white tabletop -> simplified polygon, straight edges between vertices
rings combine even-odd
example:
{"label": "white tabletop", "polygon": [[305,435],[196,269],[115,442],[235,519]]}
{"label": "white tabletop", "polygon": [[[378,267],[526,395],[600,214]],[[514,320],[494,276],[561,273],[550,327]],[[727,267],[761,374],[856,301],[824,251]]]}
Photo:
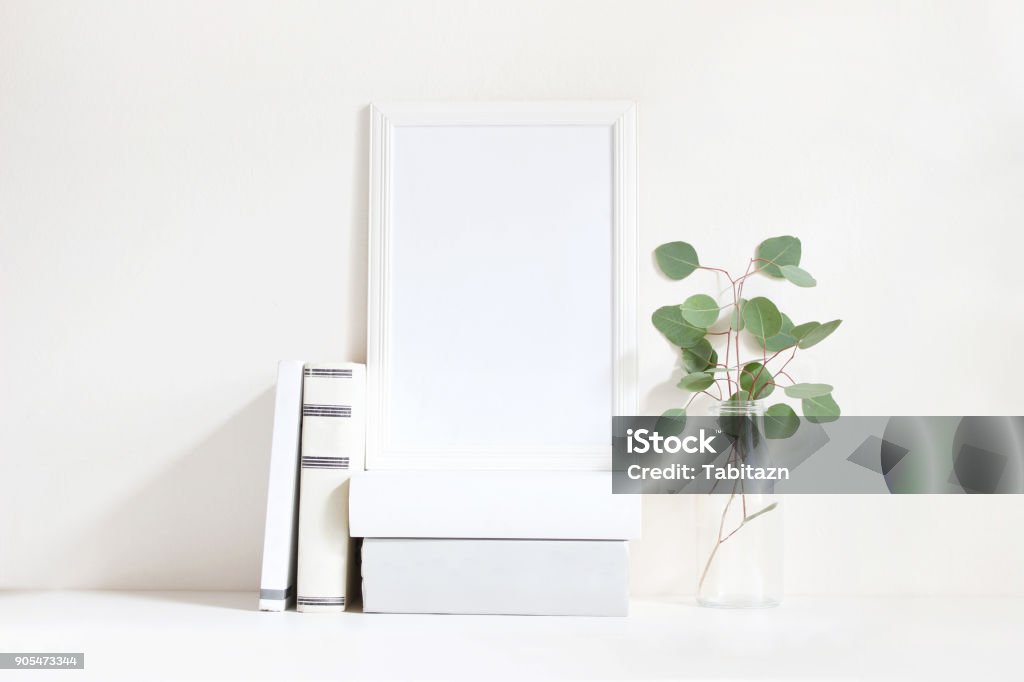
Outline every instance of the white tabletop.
{"label": "white tabletop", "polygon": [[1024,648],[1024,598],[788,598],[780,608],[760,611],[723,611],[698,608],[686,600],[637,600],[628,618],[614,618],[262,613],[254,610],[256,593],[127,592],[0,592],[0,652],[85,652],[85,671],[0,672],[0,679],[273,679],[689,679],[1023,679],[1021,653]]}

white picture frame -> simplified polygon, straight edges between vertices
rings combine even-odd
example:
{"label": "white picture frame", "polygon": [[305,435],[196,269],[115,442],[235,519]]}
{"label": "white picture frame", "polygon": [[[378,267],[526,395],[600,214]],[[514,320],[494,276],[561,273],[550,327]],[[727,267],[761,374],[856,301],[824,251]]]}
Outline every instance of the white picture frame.
{"label": "white picture frame", "polygon": [[[626,101],[586,101],[582,102],[384,103],[371,106],[367,384],[367,469],[444,469],[609,470],[611,466],[611,416],[637,414],[636,308],[636,105]],[[578,224],[608,208],[607,264],[603,256],[564,265],[599,283],[607,265],[610,312],[607,322],[610,381],[606,415],[599,400],[586,391],[579,366],[571,377],[554,356],[541,384],[578,393],[554,396],[571,411],[578,402],[585,405],[565,419],[576,430],[566,442],[543,421],[550,408],[536,414],[526,427],[503,401],[501,385],[473,400],[452,389],[454,407],[429,419],[414,410],[429,409],[434,397],[416,394],[437,382],[421,384],[424,346],[446,331],[430,320],[452,320],[460,301],[451,299],[451,282],[437,284],[438,277],[424,277],[417,263],[425,259],[458,258],[459,245],[467,241],[479,244],[480,232],[449,227],[470,220],[451,207],[460,207],[463,199],[450,200],[463,184],[469,193],[478,177],[496,177],[516,194],[516,209],[532,200],[531,184],[550,167],[562,168],[577,169],[580,180],[567,185],[566,195],[575,197],[565,212],[566,235],[558,220],[546,226],[552,243],[581,243],[603,255],[604,228],[581,240]],[[481,434],[466,436],[468,444],[452,445],[447,435],[476,405],[492,400],[496,410],[507,410],[508,429],[481,426]],[[547,276],[560,276],[548,262],[522,271],[521,285],[540,290]],[[489,357],[484,352],[467,360],[464,380],[473,380],[488,363],[510,362],[509,358]],[[412,333],[395,328],[421,314],[425,302],[445,308]],[[440,344],[433,356],[446,361],[447,378],[461,371]],[[538,167],[525,169],[535,158],[519,159],[523,147],[536,150]],[[464,257],[433,272],[455,272],[468,263]],[[608,143],[607,169],[595,168],[601,158],[604,134]],[[528,259],[495,259],[502,269]],[[550,209],[551,196],[537,200],[538,212]],[[596,307],[586,324],[605,324]],[[491,413],[473,413],[464,423],[474,424]],[[462,346],[458,353],[474,355],[476,346]],[[605,370],[599,358],[594,363],[595,377]],[[451,244],[451,248],[431,250],[433,243]],[[593,329],[594,337],[603,344],[602,329]],[[549,396],[543,385],[537,385],[537,396]],[[594,213],[586,205],[592,193],[595,199]],[[609,184],[607,196],[600,196],[605,179]],[[516,159],[503,166],[504,152]],[[482,147],[498,151],[472,155]],[[423,254],[420,261],[410,260],[410,253]],[[477,277],[486,277],[487,268],[478,268]],[[601,425],[592,436],[589,424]],[[475,286],[460,289],[471,296]],[[565,334],[548,337],[561,341]]]}

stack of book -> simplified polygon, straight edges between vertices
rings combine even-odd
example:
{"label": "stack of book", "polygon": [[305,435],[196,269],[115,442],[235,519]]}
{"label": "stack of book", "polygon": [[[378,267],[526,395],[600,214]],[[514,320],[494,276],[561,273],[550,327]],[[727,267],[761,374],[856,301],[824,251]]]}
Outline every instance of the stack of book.
{"label": "stack of book", "polygon": [[[302,612],[336,612],[346,610],[361,581],[364,612],[567,615],[626,615],[628,607],[629,577],[628,541],[640,535],[640,497],[612,494],[610,472],[528,471],[365,471],[364,366],[357,364],[315,364],[284,360],[279,366],[259,607],[266,611],[281,611],[293,604]],[[360,570],[353,538],[362,538]]]}
{"label": "stack of book", "polygon": [[358,575],[354,547],[348,528],[348,498],[351,475],[365,468],[365,429],[364,414],[365,366],[354,363],[304,363],[300,361],[281,361],[278,374],[259,607],[266,611],[283,611],[294,601],[300,612],[335,612],[344,611]]}
{"label": "stack of book", "polygon": [[637,496],[611,495],[610,473],[594,472],[468,471],[376,471],[365,473],[352,481],[350,504],[351,534],[362,539],[363,610],[367,612],[614,616],[627,614],[629,585],[628,539],[640,537],[640,501]]}

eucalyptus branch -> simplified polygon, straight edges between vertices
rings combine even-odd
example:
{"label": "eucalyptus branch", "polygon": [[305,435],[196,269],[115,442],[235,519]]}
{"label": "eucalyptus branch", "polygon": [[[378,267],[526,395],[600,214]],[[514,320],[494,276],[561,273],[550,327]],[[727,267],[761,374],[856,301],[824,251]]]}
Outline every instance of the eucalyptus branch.
{"label": "eucalyptus branch", "polygon": [[799,347],[794,344],[792,353],[789,358],[780,368],[777,373],[782,373],[795,356]]}
{"label": "eucalyptus branch", "polygon": [[[728,333],[731,332],[731,327],[726,332],[726,353],[724,367],[725,365],[726,371],[727,391],[729,395],[733,395],[729,364],[729,355],[731,347],[731,335]],[[738,314],[738,307],[737,309],[737,316]]]}
{"label": "eucalyptus branch", "polygon": [[731,495],[724,508],[721,519],[718,534],[718,540],[710,553],[707,560],[698,585],[698,591],[702,588],[705,581],[710,570],[713,560],[717,553],[718,549],[724,541],[722,536],[728,511],[735,497],[736,483],[734,482],[733,490]]}
{"label": "eucalyptus branch", "polygon": [[[718,291],[716,297],[697,293],[679,305],[662,306],[651,317],[655,327],[683,351],[683,366],[688,373],[678,384],[692,394],[681,411],[685,413],[699,394],[723,401],[725,396],[755,400],[768,397],[780,386],[778,379],[784,377],[790,384],[781,388],[789,397],[801,399],[803,413],[821,422],[839,418],[840,409],[831,395],[832,387],[826,384],[803,384],[796,382],[786,370],[800,349],[810,348],[831,335],[841,325],[841,319],[825,323],[811,322],[796,325],[766,297],[743,299],[746,283],[755,275],[787,280],[800,287],[816,286],[814,278],[799,266],[802,253],[800,240],[789,235],[764,240],[748,260],[743,276],[735,277],[725,268],[702,265],[693,246],[685,242],[671,242],[657,247],[655,256],[659,269],[672,280],[682,280],[698,269],[723,274],[729,282],[729,288]],[[739,493],[742,515],[740,525],[725,533],[727,515],[737,495],[736,482],[722,514],[717,541],[709,556],[700,580],[703,585],[720,546],[752,521],[775,508],[774,502],[753,513],[748,513],[745,487],[739,481]],[[787,437],[799,428],[800,422],[794,410],[785,403],[777,403],[766,410],[765,435],[769,438]],[[744,329],[758,342],[761,357],[744,362],[740,334]],[[708,328],[717,322],[724,310],[730,317],[728,326],[722,331],[711,332]],[[710,340],[720,340],[723,335],[725,339],[724,357],[719,358]],[[775,373],[768,366],[790,349],[789,354]],[[733,462],[740,455],[735,441],[726,461]],[[731,302],[722,307],[718,302],[727,292],[731,295]],[[719,396],[708,391],[713,384]],[[713,494],[717,486],[717,479],[710,490]]]}
{"label": "eucalyptus branch", "polygon": [[722,268],[701,266],[698,266],[698,269],[723,273],[729,280],[731,284],[736,282],[728,271]]}

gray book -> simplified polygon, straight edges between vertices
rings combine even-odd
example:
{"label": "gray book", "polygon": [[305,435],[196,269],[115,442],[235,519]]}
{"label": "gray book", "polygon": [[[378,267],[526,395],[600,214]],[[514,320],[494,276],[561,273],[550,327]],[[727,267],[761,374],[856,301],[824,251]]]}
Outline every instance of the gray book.
{"label": "gray book", "polygon": [[616,540],[554,540],[365,538],[362,548],[363,607],[365,612],[394,613],[493,614],[538,615],[623,616],[628,613],[629,571],[628,542]]}

